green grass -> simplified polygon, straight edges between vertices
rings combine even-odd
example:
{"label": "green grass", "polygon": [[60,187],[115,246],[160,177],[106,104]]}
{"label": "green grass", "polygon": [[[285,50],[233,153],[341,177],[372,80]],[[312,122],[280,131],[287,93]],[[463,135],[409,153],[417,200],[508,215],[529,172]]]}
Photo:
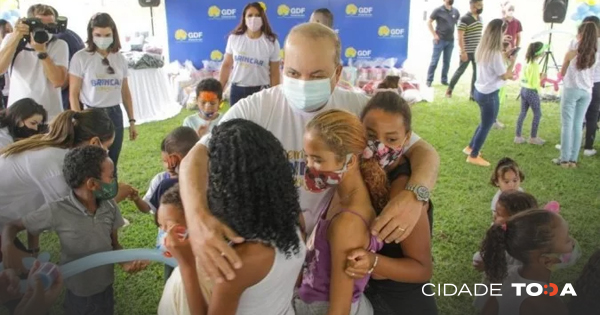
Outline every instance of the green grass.
{"label": "green grass", "polygon": [[[473,270],[471,263],[472,257],[491,222],[490,201],[496,190],[488,184],[492,169],[466,165],[465,157],[461,151],[468,143],[479,121],[479,110],[477,104],[469,101],[463,85],[456,90],[452,99],[443,99],[444,87],[436,86],[436,102],[418,104],[413,107],[415,131],[438,150],[442,161],[439,179],[433,195],[435,206],[435,219],[433,235],[433,254],[435,261],[433,283],[471,283],[481,283],[481,275]],[[515,99],[518,91],[514,84],[509,89],[508,101],[501,109],[499,119],[507,125],[506,130],[492,130],[483,149],[483,156],[493,163],[506,156],[516,159],[523,169],[527,177],[522,186],[542,203],[552,200],[560,201],[562,208],[562,213],[570,225],[572,234],[579,242],[585,254],[575,268],[558,272],[553,276],[553,282],[560,284],[573,281],[592,252],[599,248],[600,215],[599,184],[600,158],[581,157],[579,169],[565,170],[551,164],[550,160],[559,154],[553,145],[559,142],[560,130],[559,103],[543,103],[543,118],[539,134],[549,142],[543,147],[513,144],[514,128],[520,105]],[[180,124],[189,111],[169,120],[139,126],[139,139],[134,142],[125,142],[119,165],[122,180],[144,191],[153,175],[161,171],[159,146],[163,136]],[[117,268],[115,285],[117,314],[155,314],[163,286],[162,265],[152,264],[147,271],[134,275],[127,275]],[[152,217],[138,212],[130,202],[121,203],[122,214],[132,223],[121,231],[120,238],[125,248],[154,248],[156,232]],[[440,314],[472,314],[472,297],[437,297]],[[58,261],[58,245],[56,237],[45,233],[42,238],[43,249],[52,252],[54,261]],[[524,128],[524,135],[528,135],[532,117],[530,112]]]}

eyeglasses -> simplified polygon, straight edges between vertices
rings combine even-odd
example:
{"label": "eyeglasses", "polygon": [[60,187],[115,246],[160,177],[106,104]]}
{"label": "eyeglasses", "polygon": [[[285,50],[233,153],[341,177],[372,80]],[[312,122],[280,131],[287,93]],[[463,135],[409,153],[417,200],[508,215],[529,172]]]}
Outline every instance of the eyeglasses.
{"label": "eyeglasses", "polygon": [[114,69],[110,66],[109,60],[107,58],[103,58],[105,59],[102,59],[102,64],[105,66],[107,66],[107,73],[109,74],[113,74],[115,73]]}

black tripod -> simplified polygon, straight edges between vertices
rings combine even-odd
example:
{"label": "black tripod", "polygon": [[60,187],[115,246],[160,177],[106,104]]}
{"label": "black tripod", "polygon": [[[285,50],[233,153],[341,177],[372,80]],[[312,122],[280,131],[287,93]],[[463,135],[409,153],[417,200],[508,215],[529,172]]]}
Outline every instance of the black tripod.
{"label": "black tripod", "polygon": [[540,61],[540,64],[543,65],[542,68],[542,73],[543,73],[547,74],[548,66],[550,59],[552,60],[554,67],[558,70],[556,71],[560,72],[560,68],[557,63],[553,53],[551,50],[552,38],[552,32],[554,23],[551,23],[551,27],[550,29],[548,45],[545,54]]}

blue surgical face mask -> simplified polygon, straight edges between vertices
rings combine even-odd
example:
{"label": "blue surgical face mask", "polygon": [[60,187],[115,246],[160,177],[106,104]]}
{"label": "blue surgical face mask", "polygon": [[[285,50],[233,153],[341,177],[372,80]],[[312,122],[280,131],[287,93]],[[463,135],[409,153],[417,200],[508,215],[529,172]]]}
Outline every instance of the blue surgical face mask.
{"label": "blue surgical face mask", "polygon": [[102,37],[94,36],[93,39],[94,44],[100,49],[103,50],[107,50],[113,43],[113,38],[112,36],[108,37]]}
{"label": "blue surgical face mask", "polygon": [[297,109],[308,112],[314,111],[325,105],[331,96],[331,78],[306,81],[284,76],[283,81],[283,92],[288,102]]}
{"label": "blue surgical face mask", "polygon": [[199,109],[200,113],[204,116],[209,119],[213,118],[218,112],[217,111],[213,112],[207,112],[201,109]]}

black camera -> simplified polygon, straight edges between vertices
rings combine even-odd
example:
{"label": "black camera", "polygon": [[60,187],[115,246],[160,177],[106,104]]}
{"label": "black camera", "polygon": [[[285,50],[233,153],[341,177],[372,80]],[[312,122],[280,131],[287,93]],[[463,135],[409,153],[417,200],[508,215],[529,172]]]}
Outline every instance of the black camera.
{"label": "black camera", "polygon": [[[50,38],[49,34],[58,34],[66,30],[68,21],[66,17],[59,17],[56,19],[56,23],[45,24],[38,18],[28,18],[23,21],[23,23],[29,26],[33,39],[37,43],[42,44],[48,42]],[[31,38],[28,34],[25,38],[29,43]]]}

